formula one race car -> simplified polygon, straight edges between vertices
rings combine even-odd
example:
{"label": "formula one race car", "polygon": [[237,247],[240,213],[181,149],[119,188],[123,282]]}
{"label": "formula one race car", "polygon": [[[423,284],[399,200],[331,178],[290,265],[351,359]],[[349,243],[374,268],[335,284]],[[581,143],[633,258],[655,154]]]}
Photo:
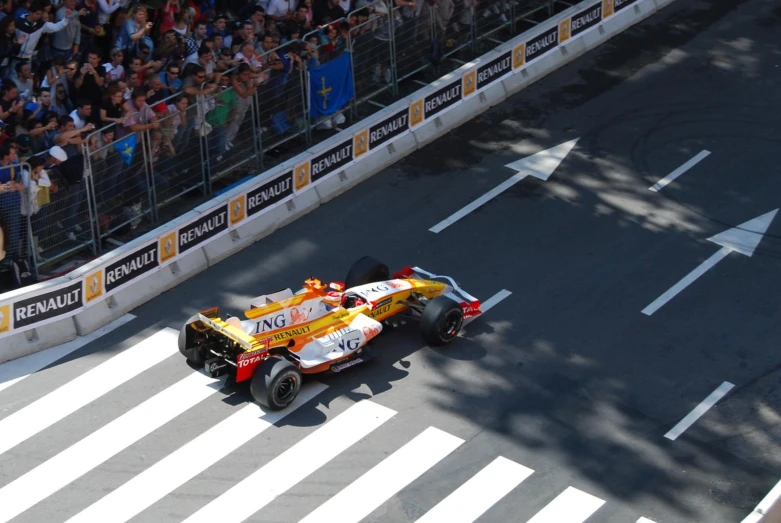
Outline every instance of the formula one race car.
{"label": "formula one race car", "polygon": [[303,288],[294,294],[289,288],[253,299],[245,312],[246,320],[235,317],[220,319],[218,306],[204,311],[191,317],[181,329],[179,337],[179,351],[190,361],[203,368],[211,376],[230,375],[237,383],[250,380],[250,393],[258,403],[272,410],[283,409],[294,400],[300,390],[303,374],[337,372],[367,360],[367,343],[383,331],[383,326],[408,319],[417,319],[423,339],[431,345],[446,345],[456,338],[464,322],[482,314],[479,301],[461,289],[452,278],[433,274],[417,267],[406,267],[390,276],[387,266],[369,257],[363,257],[354,264],[343,283],[333,282],[326,285],[316,278],[307,279]]}

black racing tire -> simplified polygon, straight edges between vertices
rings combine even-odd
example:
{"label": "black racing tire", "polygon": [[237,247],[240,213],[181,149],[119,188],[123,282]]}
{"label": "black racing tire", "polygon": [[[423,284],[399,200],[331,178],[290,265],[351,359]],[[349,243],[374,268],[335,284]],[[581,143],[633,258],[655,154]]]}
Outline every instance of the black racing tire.
{"label": "black racing tire", "polygon": [[262,406],[272,410],[282,410],[292,403],[299,393],[302,382],[302,374],[296,365],[286,359],[274,355],[263,361],[256,369],[250,384],[250,391],[254,399]]}
{"label": "black racing tire", "polygon": [[437,296],[426,304],[420,320],[420,325],[421,333],[426,342],[431,345],[438,346],[445,345],[453,341],[457,336],[463,324],[463,310],[460,304],[447,296]]}
{"label": "black racing tire", "polygon": [[183,326],[180,330],[178,341],[179,351],[189,361],[201,367],[205,362],[204,352],[202,347],[196,345],[195,338],[198,333],[190,324],[199,320],[199,315],[197,314],[191,317]]}
{"label": "black racing tire", "polygon": [[389,269],[386,265],[371,257],[365,256],[354,263],[350,269],[345,280],[345,285],[347,289],[358,286],[383,281],[390,279]]}

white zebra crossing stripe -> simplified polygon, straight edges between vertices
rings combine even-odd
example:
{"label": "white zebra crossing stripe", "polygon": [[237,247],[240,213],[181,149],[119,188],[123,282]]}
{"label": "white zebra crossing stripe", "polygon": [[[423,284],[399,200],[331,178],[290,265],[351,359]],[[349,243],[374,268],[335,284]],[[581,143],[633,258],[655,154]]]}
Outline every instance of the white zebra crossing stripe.
{"label": "white zebra crossing stripe", "polygon": [[167,495],[288,415],[326,389],[326,385],[315,383],[303,388],[294,402],[286,410],[264,413],[257,404],[252,403],[197,437],[72,518],[66,523],[124,523]]}
{"label": "white zebra crossing stripe", "polygon": [[569,487],[558,496],[526,523],[583,523],[604,504],[604,501],[594,496],[572,487]]}
{"label": "white zebra crossing stripe", "polygon": [[5,390],[23,379],[62,358],[121,326],[135,318],[133,314],[126,314],[119,318],[85,336],[81,336],[69,342],[10,361],[0,365],[0,391]]}
{"label": "white zebra crossing stripe", "polygon": [[410,483],[419,477],[461,445],[463,440],[433,427],[430,427],[323,504],[298,523],[357,523]]}
{"label": "white zebra crossing stripe", "polygon": [[[344,412],[282,453],[270,462],[249,476],[187,519],[184,523],[236,523],[244,521],[279,496],[380,426],[397,413],[392,410],[369,401],[365,400],[352,406]],[[344,521],[340,518],[332,521]]]}
{"label": "white zebra crossing stripe", "polygon": [[0,489],[0,523],[5,523],[85,474],[105,461],[219,390],[224,380],[210,378],[199,372],[194,372],[187,377],[144,402],[11,483]]}
{"label": "white zebra crossing stripe", "polygon": [[415,523],[472,523],[535,471],[503,457],[498,457],[425,514]]}
{"label": "white zebra crossing stripe", "polygon": [[40,399],[0,421],[0,455],[88,404],[127,381],[178,352],[177,338],[179,333],[173,329],[166,328],[78,377]]}

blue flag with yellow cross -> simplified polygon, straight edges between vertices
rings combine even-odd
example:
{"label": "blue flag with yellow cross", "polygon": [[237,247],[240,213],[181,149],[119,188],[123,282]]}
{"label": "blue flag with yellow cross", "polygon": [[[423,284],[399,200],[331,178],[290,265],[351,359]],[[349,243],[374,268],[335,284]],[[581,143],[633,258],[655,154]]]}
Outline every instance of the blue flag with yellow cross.
{"label": "blue flag with yellow cross", "polygon": [[350,56],[349,52],[343,52],[341,55],[321,65],[309,69],[310,116],[315,118],[334,114],[343,108],[355,95]]}
{"label": "blue flag with yellow cross", "polygon": [[134,131],[133,133],[114,143],[114,148],[120,155],[126,164],[130,165],[132,161],[137,141],[136,134]]}

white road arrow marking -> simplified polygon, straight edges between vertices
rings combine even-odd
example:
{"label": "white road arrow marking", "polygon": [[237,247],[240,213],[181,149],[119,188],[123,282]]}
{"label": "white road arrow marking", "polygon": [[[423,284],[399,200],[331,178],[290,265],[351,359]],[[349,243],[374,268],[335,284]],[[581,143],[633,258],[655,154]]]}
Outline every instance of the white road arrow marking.
{"label": "white road arrow marking", "polygon": [[518,171],[515,175],[446,219],[429,229],[431,232],[438,233],[508,189],[530,175],[546,182],[552,174],[580,139],[577,138],[549,149],[537,153],[533,155],[506,165],[506,167]]}
{"label": "white road arrow marking", "polygon": [[644,309],[642,313],[650,316],[688,286],[732,252],[736,252],[751,257],[762,239],[779,209],[772,211],[709,238],[708,240],[723,247]]}

